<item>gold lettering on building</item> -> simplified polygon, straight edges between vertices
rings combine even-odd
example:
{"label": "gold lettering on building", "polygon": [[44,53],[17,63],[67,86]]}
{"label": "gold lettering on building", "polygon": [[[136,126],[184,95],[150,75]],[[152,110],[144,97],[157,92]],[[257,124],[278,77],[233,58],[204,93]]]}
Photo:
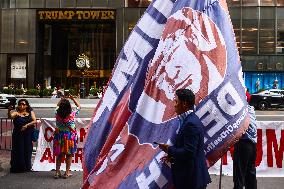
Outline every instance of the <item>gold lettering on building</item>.
{"label": "gold lettering on building", "polygon": [[109,20],[114,20],[115,18],[115,11],[107,10],[90,11],[78,10],[74,11],[70,10],[66,11],[60,11],[56,10],[58,11],[38,11],[39,19],[42,20],[71,20],[75,19],[82,20],[98,19]]}
{"label": "gold lettering on building", "polygon": [[100,16],[100,11],[91,11],[92,20],[93,19],[98,19]]}

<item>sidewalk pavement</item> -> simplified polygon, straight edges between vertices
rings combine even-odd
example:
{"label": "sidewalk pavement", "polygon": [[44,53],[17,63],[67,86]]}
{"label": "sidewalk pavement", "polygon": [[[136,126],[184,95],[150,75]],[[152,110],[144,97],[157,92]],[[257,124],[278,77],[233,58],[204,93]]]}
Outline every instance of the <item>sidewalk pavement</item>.
{"label": "sidewalk pavement", "polygon": [[[78,189],[82,186],[82,181],[83,173],[78,171],[76,172],[72,172],[72,177],[67,179],[53,179],[54,171],[39,172],[17,173],[9,173],[10,151],[0,150],[0,189],[36,189],[40,188],[45,189]],[[272,178],[257,178],[258,184],[258,189],[283,189],[284,183],[284,178],[280,177],[276,177]],[[232,177],[226,176],[222,176],[222,180],[221,189],[233,189],[233,184]],[[207,189],[219,189],[219,175],[211,175],[212,182],[208,185]]]}

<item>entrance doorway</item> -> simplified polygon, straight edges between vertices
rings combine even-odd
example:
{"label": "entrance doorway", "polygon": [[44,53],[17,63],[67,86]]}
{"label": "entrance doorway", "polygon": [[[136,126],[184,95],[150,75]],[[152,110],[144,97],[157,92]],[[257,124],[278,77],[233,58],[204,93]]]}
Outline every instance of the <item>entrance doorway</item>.
{"label": "entrance doorway", "polygon": [[[45,87],[53,87],[69,89],[74,89],[78,93],[80,88],[80,84],[84,81],[87,95],[90,87],[98,88],[102,88],[107,82],[116,59],[116,40],[115,21],[55,21],[53,22],[43,23],[39,23],[42,31],[39,41],[42,41],[42,45],[39,45],[39,56],[43,56],[38,60],[42,60],[43,64],[43,78]],[[81,70],[76,65],[76,60],[81,54],[85,54],[90,59],[90,68]]]}

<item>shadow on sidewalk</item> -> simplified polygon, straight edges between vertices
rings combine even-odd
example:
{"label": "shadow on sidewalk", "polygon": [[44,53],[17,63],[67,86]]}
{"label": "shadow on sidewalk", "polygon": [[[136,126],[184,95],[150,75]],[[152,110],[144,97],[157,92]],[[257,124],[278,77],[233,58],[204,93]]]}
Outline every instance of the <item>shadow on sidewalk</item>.
{"label": "shadow on sidewalk", "polygon": [[19,189],[19,188],[24,189],[36,189],[40,188],[51,189],[78,189],[80,188],[82,184],[83,172],[72,172],[73,176],[67,179],[60,178],[58,179],[54,179],[53,176],[55,172],[54,171],[38,172],[37,171],[24,173],[11,173],[9,172],[10,166],[10,156],[11,152],[7,150],[0,150],[0,188]]}
{"label": "shadow on sidewalk", "polygon": [[65,179],[61,178],[57,179],[53,179],[54,171],[47,171],[45,172],[38,172],[16,173],[9,173],[6,175],[0,178],[0,188],[4,186],[4,188],[15,189],[36,189],[40,188],[49,189],[79,189],[81,186],[83,173],[81,172],[72,172],[72,177]]}

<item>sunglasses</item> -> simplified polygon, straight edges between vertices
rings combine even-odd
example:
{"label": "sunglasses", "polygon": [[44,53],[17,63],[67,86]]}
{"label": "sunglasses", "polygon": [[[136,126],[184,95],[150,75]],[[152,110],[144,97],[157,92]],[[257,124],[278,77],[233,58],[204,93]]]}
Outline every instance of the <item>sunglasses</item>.
{"label": "sunglasses", "polygon": [[19,103],[19,105],[24,105],[24,106],[28,104],[24,103]]}

